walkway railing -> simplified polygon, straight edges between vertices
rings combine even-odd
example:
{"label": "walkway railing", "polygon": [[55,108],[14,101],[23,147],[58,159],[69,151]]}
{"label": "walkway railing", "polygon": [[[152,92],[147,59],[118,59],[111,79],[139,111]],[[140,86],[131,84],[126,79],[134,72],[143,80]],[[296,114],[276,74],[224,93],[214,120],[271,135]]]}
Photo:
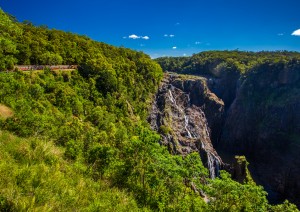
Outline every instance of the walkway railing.
{"label": "walkway railing", "polygon": [[15,68],[16,70],[16,68],[21,71],[39,70],[43,70],[47,68],[50,68],[52,70],[56,70],[73,69],[77,69],[78,65],[18,65],[14,66]]}

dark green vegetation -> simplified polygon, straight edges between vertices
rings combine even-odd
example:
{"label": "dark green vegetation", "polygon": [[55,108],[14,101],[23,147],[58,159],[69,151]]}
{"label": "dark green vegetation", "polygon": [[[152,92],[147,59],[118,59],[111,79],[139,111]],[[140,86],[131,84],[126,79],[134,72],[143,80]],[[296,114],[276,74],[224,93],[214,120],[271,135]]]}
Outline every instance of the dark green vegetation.
{"label": "dark green vegetation", "polygon": [[[84,37],[42,27],[35,27],[30,24],[14,22],[0,9],[0,65],[2,70],[10,69],[15,64],[42,64],[50,63],[81,64],[79,71],[65,72],[53,72],[49,71],[25,73],[20,72],[0,73],[0,103],[6,111],[0,113],[9,115],[0,117],[0,211],[145,211],[149,210],[178,211],[294,211],[296,207],[286,202],[282,205],[272,206],[267,203],[265,191],[251,181],[241,184],[231,180],[227,173],[222,173],[221,178],[214,180],[208,179],[208,170],[203,166],[198,154],[194,153],[184,157],[171,155],[166,149],[158,144],[159,135],[151,130],[146,120],[151,97],[155,92],[162,77],[162,69],[145,54],[96,42]],[[199,193],[200,189],[204,191],[210,201],[207,204]]]}
{"label": "dark green vegetation", "polygon": [[196,54],[190,57],[164,57],[155,59],[155,61],[159,63],[164,71],[174,72],[179,73],[185,74],[206,75],[211,75],[219,78],[221,73],[228,72],[238,72],[244,74],[250,71],[254,67],[258,66],[262,64],[266,64],[287,63],[287,62],[300,60],[300,53],[296,52],[279,51],[277,52],[257,52],[227,51],[209,51]]}

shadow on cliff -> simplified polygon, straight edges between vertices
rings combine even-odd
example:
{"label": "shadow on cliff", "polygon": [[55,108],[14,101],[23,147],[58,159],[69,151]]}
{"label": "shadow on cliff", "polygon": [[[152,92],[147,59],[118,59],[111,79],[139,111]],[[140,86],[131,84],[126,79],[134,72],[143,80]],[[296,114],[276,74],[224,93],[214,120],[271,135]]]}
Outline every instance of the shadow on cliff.
{"label": "shadow on cliff", "polygon": [[[226,110],[221,134],[218,140],[213,140],[217,150],[221,150],[223,154],[231,157],[236,154],[245,155],[250,162],[250,169],[254,177],[258,183],[262,184],[269,193],[269,200],[272,202],[280,201],[286,198],[300,206],[300,114],[300,63],[293,61],[286,63],[282,62],[274,63],[265,63],[255,67],[246,75],[239,78],[236,82],[236,91],[232,102],[229,106],[225,106]],[[215,93],[222,99],[219,93]],[[232,89],[233,85],[228,87]],[[233,90],[228,92],[232,94]]]}

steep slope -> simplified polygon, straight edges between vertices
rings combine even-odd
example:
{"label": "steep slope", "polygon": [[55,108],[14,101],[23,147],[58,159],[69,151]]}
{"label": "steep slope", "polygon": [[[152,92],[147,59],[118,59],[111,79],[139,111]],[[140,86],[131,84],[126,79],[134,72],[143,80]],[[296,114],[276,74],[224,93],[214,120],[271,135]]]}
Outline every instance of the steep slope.
{"label": "steep slope", "polygon": [[198,152],[202,156],[202,160],[206,165],[210,172],[210,177],[215,178],[219,173],[219,169],[224,164],[213,147],[210,138],[211,131],[210,128],[218,129],[224,112],[224,103],[208,89],[206,79],[204,78],[196,77],[180,76],[176,74],[166,74],[157,94],[150,113],[150,121],[153,129],[160,132],[162,137],[161,142],[164,145],[168,146],[169,150],[176,154],[186,155],[192,152]]}
{"label": "steep slope", "polygon": [[[225,161],[232,161],[228,157],[244,154],[250,161],[250,168],[256,180],[264,186],[270,194],[269,199],[275,202],[287,198],[300,205],[299,181],[300,171],[299,165],[300,119],[299,112],[300,92],[299,88],[300,84],[300,60],[299,53],[293,52],[263,52],[257,53],[232,51],[234,52],[206,52],[195,55],[189,58],[184,58],[183,62],[177,59],[167,58],[156,59],[163,67],[176,70],[181,73],[191,73],[204,76],[208,81],[208,86],[225,104],[225,113],[221,129],[212,127],[212,131],[221,131],[222,133],[212,139],[214,146],[224,155]],[[168,65],[173,61],[173,65]]]}
{"label": "steep slope", "polygon": [[259,178],[264,185],[300,204],[300,165],[300,101],[300,63],[296,61],[292,61],[288,63],[264,64],[255,68],[247,77],[243,82],[232,105],[229,109],[224,127],[220,144],[222,148],[235,153],[244,154],[252,161],[257,175],[262,177]]}
{"label": "steep slope", "polygon": [[92,175],[87,174],[89,167],[80,163],[73,163],[64,158],[64,149],[55,145],[54,143],[40,138],[19,138],[7,132],[0,131],[0,211],[75,211],[79,209],[89,211],[117,210],[118,211],[138,210],[139,209],[132,195],[120,189],[114,188],[110,188],[105,181],[101,180],[95,181]]}

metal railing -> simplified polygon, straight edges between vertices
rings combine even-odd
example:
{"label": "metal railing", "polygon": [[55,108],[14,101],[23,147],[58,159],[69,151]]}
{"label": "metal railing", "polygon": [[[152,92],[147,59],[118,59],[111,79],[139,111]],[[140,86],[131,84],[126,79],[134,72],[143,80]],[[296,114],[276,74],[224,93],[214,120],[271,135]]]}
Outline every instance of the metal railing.
{"label": "metal railing", "polygon": [[39,70],[43,70],[47,68],[49,68],[51,70],[58,70],[73,69],[77,69],[78,65],[18,65],[14,66],[14,68],[19,70],[22,71]]}

